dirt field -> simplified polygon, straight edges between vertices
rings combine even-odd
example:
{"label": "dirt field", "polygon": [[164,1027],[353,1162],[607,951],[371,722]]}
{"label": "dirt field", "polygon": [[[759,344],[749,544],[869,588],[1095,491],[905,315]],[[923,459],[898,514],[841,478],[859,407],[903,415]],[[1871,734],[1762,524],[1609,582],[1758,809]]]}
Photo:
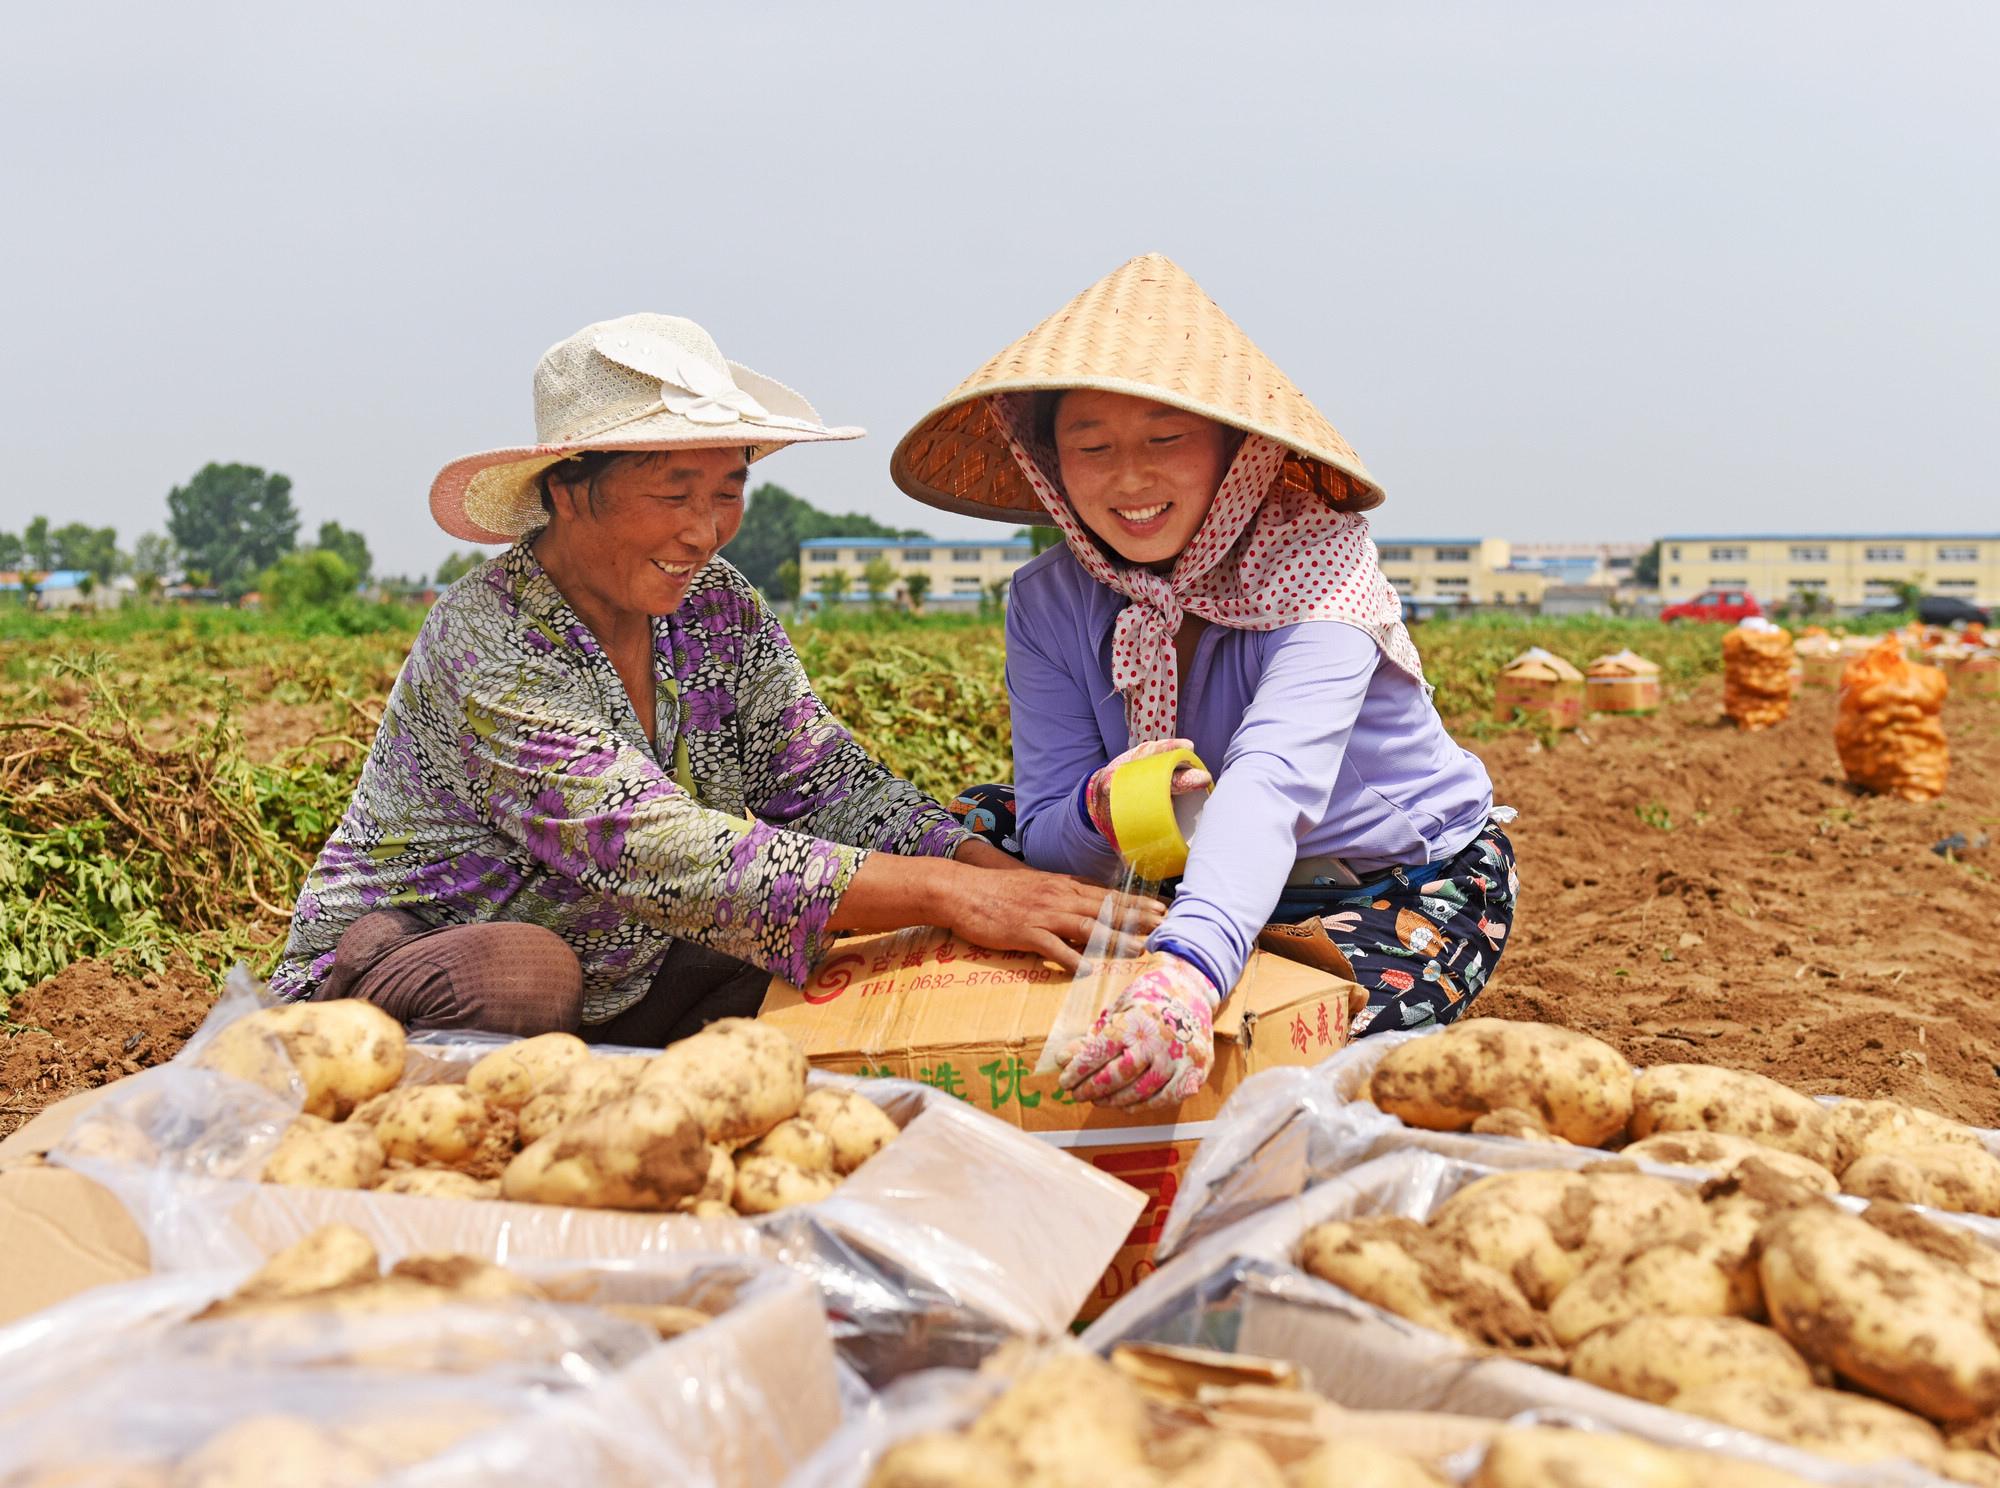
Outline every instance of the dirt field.
{"label": "dirt field", "polygon": [[[2000,1124],[2000,703],[1952,703],[1945,716],[1953,748],[1951,787],[1943,801],[1923,806],[1863,796],[1844,785],[1831,743],[1832,694],[1804,692],[1784,727],[1749,736],[1719,722],[1719,683],[1708,682],[1652,719],[1598,719],[1551,750],[1520,731],[1479,742],[1502,801],[1516,806],[1523,900],[1513,942],[1478,1011],[1568,1024],[1609,1040],[1637,1062],[1707,1061],[1766,1073],[1815,1093],[1900,1096],[1980,1124]],[[50,1101],[170,1057],[201,1019],[208,988],[183,970],[132,980],[86,962],[16,998],[11,1015],[28,1030],[0,1043],[0,1133]],[[1930,849],[1953,832],[1996,842],[1951,861]]]}

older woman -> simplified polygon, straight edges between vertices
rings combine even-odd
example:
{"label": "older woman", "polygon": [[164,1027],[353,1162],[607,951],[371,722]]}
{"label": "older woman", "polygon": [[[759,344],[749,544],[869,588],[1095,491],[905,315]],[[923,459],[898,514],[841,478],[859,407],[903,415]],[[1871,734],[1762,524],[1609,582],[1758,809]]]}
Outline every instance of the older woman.
{"label": "older woman", "polygon": [[[1024,869],[866,754],[816,698],[781,627],[743,576],[717,555],[741,525],[748,463],[788,444],[858,437],[860,429],[828,427],[796,392],[729,362],[693,321],[645,313],[590,326],[547,352],[535,371],[538,445],[489,451],[448,464],[431,488],[431,513],[456,538],[513,545],[454,585],[433,608],[398,679],[352,802],[306,881],[272,988],[286,999],[364,997],[415,1028],[474,1028],[519,1034],[574,1029],[595,1040],[658,1046],[721,1016],[754,1013],[770,973],[801,981],[835,932],[936,923],[991,947],[1033,949],[1073,964],[1102,906],[1104,890],[1065,876]],[[1127,911],[1157,917],[1150,900]]]}
{"label": "older woman", "polygon": [[[1145,964],[1096,1027],[1059,1055],[1066,1090],[1115,1105],[1177,1102],[1201,1086],[1212,1061],[1212,1021],[1269,921],[1287,925],[1276,944],[1361,982],[1370,997],[1358,1031],[1413,1028],[1458,1018],[1491,976],[1513,918],[1516,868],[1483,765],[1446,734],[1363,517],[1384,495],[1340,434],[1176,264],[1148,255],[1100,281],[972,375],[898,445],[891,471],[911,496],[960,513],[1053,522],[1065,539],[1016,575],[1007,616],[1007,677],[1013,713],[1018,842],[1029,864],[1109,878],[1120,866],[1107,784],[1120,763],[1191,743],[1215,775],[1169,915],[1150,937]],[[1206,772],[1186,770],[1180,789],[1206,787]],[[1007,820],[1006,801],[992,800],[989,819]]]}

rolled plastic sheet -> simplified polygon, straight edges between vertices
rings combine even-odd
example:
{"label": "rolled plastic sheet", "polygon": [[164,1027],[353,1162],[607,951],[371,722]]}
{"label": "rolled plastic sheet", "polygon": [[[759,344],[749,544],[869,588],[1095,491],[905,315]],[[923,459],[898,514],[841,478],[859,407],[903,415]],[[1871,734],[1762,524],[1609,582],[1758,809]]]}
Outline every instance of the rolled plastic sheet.
{"label": "rolled plastic sheet", "polygon": [[1192,750],[1180,749],[1140,757],[1118,766],[1109,785],[1109,809],[1120,854],[1139,880],[1156,883],[1175,878],[1184,871],[1188,859],[1191,809],[1200,798],[1191,795],[1176,798],[1171,790],[1175,774],[1183,768],[1206,769]]}

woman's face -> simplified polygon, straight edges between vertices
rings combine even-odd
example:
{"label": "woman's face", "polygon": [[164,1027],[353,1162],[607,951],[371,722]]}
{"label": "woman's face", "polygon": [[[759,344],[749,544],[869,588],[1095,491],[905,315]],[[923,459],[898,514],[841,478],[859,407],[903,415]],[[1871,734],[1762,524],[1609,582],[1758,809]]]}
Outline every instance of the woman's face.
{"label": "woman's face", "polygon": [[602,604],[617,610],[665,616],[680,607],[693,576],[736,534],[743,520],[746,450],[736,446],[632,454],[615,459],[591,480],[549,481],[555,533],[562,545],[566,570],[580,578]]}
{"label": "woman's face", "polygon": [[1055,415],[1054,435],[1063,484],[1082,522],[1124,559],[1137,564],[1157,564],[1175,559],[1199,529],[1241,440],[1241,434],[1207,418],[1145,399],[1084,388],[1063,394]]}

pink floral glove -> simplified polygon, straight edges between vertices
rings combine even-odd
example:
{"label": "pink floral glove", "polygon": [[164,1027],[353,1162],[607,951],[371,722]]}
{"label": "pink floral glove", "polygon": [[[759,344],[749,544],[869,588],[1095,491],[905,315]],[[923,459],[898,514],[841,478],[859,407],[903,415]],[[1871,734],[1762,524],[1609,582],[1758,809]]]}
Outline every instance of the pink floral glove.
{"label": "pink floral glove", "polygon": [[1177,1104],[1201,1088],[1213,1065],[1213,1016],[1221,998],[1204,973],[1188,962],[1167,952],[1154,952],[1144,958],[1145,968],[1098,1018],[1091,1032],[1074,1040],[1058,1057],[1061,1087],[1077,1098],[1116,1107]]}
{"label": "pink floral glove", "polygon": [[[1118,846],[1110,812],[1110,782],[1117,769],[1127,762],[1160,753],[1192,748],[1190,740],[1176,738],[1152,741],[1131,748],[1116,757],[1090,777],[1085,790],[1085,807],[1091,821],[1104,840],[1115,850]],[[1171,795],[1178,796],[1209,788],[1214,783],[1208,770],[1184,766],[1175,771],[1171,784]]]}

